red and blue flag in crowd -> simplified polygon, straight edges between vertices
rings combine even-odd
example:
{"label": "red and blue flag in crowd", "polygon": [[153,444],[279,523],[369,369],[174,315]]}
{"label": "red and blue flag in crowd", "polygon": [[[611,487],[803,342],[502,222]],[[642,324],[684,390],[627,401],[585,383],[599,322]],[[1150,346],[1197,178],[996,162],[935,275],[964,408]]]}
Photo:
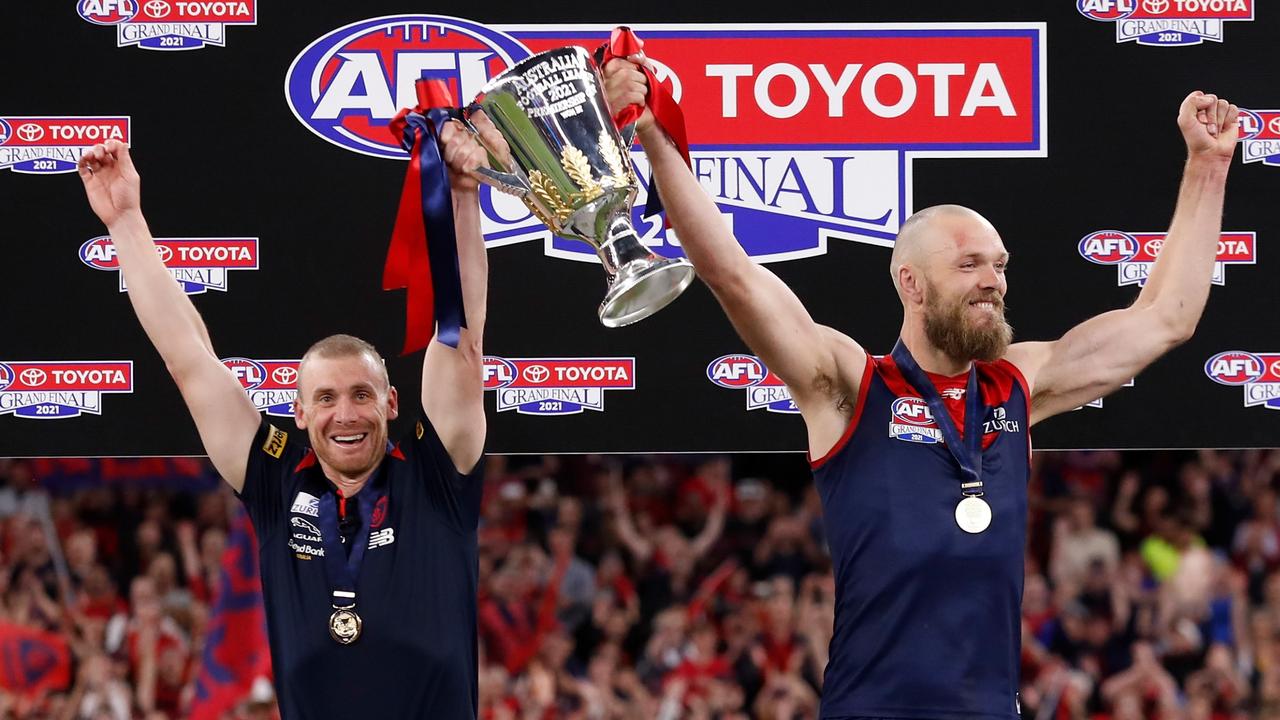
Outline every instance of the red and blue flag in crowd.
{"label": "red and blue flag in crowd", "polygon": [[0,686],[8,691],[20,694],[34,694],[47,690],[61,690],[66,688],[70,681],[70,656],[68,644],[64,638],[57,634],[13,624],[0,622]]}
{"label": "red and blue flag in crowd", "polygon": [[190,720],[216,720],[246,697],[256,677],[270,677],[271,669],[257,552],[257,543],[251,523],[245,510],[237,503],[222,560],[221,580],[217,590],[190,714]]}

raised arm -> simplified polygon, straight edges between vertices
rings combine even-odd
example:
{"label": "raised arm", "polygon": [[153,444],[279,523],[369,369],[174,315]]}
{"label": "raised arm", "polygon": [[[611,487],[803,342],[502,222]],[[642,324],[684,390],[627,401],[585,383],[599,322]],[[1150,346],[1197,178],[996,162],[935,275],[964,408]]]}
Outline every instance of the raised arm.
{"label": "raised arm", "polygon": [[[481,228],[477,180],[469,173],[485,161],[484,149],[456,122],[449,122],[440,132],[443,157],[449,165],[466,326],[462,331],[457,350],[437,341],[429,344],[423,363],[422,402],[427,416],[459,471],[468,473],[480,459],[485,442],[486,422],[483,404],[483,331],[486,317],[488,264]],[[490,123],[481,116],[472,119],[493,147],[502,147],[506,144]]]}
{"label": "raised arm", "polygon": [[[732,235],[716,205],[699,184],[675,146],[646,110],[637,124],[637,131],[653,170],[653,180],[660,189],[667,215],[699,276],[713,292],[743,341],[786,383],[807,424],[811,455],[822,456],[842,435],[853,407],[864,369],[866,354],[851,338],[816,323],[789,287],[771,272],[752,261]],[[614,109],[645,101],[648,83],[633,61],[644,61],[637,55],[628,60],[612,60],[604,69],[608,102]]]}
{"label": "raised arm", "polygon": [[126,146],[116,140],[87,150],[77,166],[91,206],[110,232],[127,286],[129,299],[141,325],[166,364],[194,420],[205,449],[218,472],[238,492],[243,486],[249,448],[261,419],[236,378],[215,354],[204,324],[190,299],[183,293],[162,262],[140,209],[140,181]]}
{"label": "raised arm", "polygon": [[1238,135],[1238,108],[1224,100],[1196,91],[1183,100],[1177,120],[1189,151],[1172,223],[1146,283],[1132,307],[1099,315],[1073,328],[1057,342],[1017,343],[1008,351],[1008,359],[1019,367],[1031,387],[1031,424],[1101,397],[1119,388],[1160,356],[1190,338],[1202,314],[1207,298],[1220,235],[1225,186]]}

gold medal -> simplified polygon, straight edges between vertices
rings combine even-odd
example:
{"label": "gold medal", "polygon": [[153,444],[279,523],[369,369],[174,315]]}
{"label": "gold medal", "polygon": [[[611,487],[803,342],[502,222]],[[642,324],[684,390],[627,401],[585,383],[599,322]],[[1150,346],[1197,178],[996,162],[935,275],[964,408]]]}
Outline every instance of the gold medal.
{"label": "gold medal", "polygon": [[345,645],[355,642],[360,636],[362,629],[362,620],[352,607],[335,609],[329,620],[329,633],[336,642]]}

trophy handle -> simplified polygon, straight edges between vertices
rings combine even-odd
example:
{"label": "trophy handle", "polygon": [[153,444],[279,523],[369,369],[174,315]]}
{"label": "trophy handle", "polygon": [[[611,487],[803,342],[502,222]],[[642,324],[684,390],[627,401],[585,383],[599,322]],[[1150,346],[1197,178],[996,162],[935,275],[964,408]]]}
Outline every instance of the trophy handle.
{"label": "trophy handle", "polygon": [[480,166],[474,170],[480,181],[504,193],[522,198],[530,192],[532,188],[522,176],[511,172],[493,170],[492,167],[506,167],[504,163],[493,153],[492,149],[485,145],[479,132],[470,119],[470,113],[481,108],[478,104],[474,103],[459,113],[458,118],[466,130],[470,132],[485,150],[490,167]]}

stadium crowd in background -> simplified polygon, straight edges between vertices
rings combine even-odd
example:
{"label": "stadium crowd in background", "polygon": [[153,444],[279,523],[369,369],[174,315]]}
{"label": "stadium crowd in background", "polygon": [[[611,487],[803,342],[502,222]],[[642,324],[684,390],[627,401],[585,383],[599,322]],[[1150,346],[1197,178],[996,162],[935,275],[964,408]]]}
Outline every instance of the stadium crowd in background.
{"label": "stadium crowd in background", "polygon": [[[482,720],[815,719],[835,605],[818,497],[798,456],[537,456],[488,458],[480,529],[480,699]],[[1022,713],[1027,718],[1214,720],[1280,717],[1280,450],[1191,453],[1038,452],[1032,479],[1023,617]],[[277,717],[265,665],[234,676],[225,666],[265,636],[241,633],[255,616],[220,617],[243,606],[218,599],[246,581],[238,504],[202,460],[0,460],[0,718],[81,720],[172,719],[268,720]]]}

